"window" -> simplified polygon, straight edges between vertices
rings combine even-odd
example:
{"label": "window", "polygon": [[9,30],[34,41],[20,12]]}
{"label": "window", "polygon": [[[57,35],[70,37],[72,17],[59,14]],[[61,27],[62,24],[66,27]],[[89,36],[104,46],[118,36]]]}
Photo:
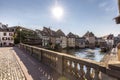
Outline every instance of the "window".
{"label": "window", "polygon": [[11,30],[14,31],[14,29]]}
{"label": "window", "polygon": [[1,39],[4,40],[4,37]]}
{"label": "window", "polygon": [[5,45],[6,45],[6,42],[2,43]]}
{"label": "window", "polygon": [[81,45],[83,45],[83,42],[81,42]]}
{"label": "window", "polygon": [[9,36],[11,36],[11,33],[9,33]]}
{"label": "window", "polygon": [[12,36],[12,33],[9,33],[9,36]]}
{"label": "window", "polygon": [[3,37],[2,40],[7,40],[7,37]]}
{"label": "window", "polygon": [[13,38],[10,39],[13,40]]}
{"label": "window", "polygon": [[12,43],[9,43],[9,47],[11,44]]}
{"label": "window", "polygon": [[7,39],[10,40],[10,38]]}
{"label": "window", "polygon": [[4,36],[6,36],[6,33],[3,33]]}

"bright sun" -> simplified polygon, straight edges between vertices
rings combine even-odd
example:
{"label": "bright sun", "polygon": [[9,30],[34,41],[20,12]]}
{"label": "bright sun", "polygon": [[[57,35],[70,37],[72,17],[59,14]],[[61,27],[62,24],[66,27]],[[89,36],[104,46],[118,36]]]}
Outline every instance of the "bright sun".
{"label": "bright sun", "polygon": [[63,9],[60,7],[59,6],[55,6],[52,10],[52,12],[55,18],[59,19],[62,18],[63,14]]}

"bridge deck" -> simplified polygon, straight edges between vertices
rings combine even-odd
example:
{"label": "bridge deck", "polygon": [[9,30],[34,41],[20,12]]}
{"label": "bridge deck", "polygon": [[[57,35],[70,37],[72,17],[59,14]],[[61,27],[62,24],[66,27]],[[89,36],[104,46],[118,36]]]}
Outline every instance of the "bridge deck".
{"label": "bridge deck", "polygon": [[[29,54],[25,53],[16,47],[8,47],[6,48],[0,48],[0,80],[7,80],[5,79],[10,80],[50,80],[48,79],[53,80],[57,80],[57,79],[59,76],[59,74],[58,74],[53,70],[42,64],[37,60],[31,56]],[[52,76],[53,75],[55,76]]]}
{"label": "bridge deck", "polygon": [[[43,64],[28,53],[25,52],[16,47],[3,47],[5,48],[0,48],[0,80],[58,80],[59,77],[60,79],[60,75],[55,71],[51,68],[50,67]],[[107,64],[112,62],[113,61],[117,61],[117,55],[115,55],[111,54],[111,55],[106,56],[105,60],[102,60]],[[117,80],[115,79],[110,77],[104,74],[102,74],[102,80]]]}
{"label": "bridge deck", "polygon": [[16,58],[15,59],[15,55],[11,52],[12,50],[12,48],[0,48],[0,80],[25,80],[26,79],[22,70]]}

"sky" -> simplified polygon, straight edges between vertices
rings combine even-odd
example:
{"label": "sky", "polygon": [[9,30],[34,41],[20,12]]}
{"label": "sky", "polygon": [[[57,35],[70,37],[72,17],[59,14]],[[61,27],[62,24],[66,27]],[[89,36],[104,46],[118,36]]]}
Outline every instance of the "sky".
{"label": "sky", "polygon": [[[116,24],[114,20],[112,19],[115,18],[117,15],[118,17],[118,9],[117,0],[4,0],[0,0],[0,22],[2,22],[4,24],[8,24],[9,26],[13,26],[20,25],[30,29],[42,29],[43,27],[44,26],[49,27],[54,30],[61,29],[65,34],[69,34],[67,33],[72,32],[77,35],[82,36],[88,31],[90,31],[94,33],[98,37],[110,34],[114,34],[115,36],[119,34],[120,34],[120,25]],[[55,6],[56,2],[57,1],[57,5],[61,6],[63,10],[63,15],[61,19],[56,19],[54,15],[53,17],[52,10],[52,8]]]}

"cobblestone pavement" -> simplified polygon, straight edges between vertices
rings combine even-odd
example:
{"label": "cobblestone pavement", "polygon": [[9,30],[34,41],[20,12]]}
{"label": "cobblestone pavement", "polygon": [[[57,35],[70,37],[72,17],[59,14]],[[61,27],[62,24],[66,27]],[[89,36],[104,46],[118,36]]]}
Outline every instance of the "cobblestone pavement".
{"label": "cobblestone pavement", "polygon": [[59,74],[55,73],[57,72],[52,69],[48,67],[50,66],[43,65],[42,63],[41,63],[36,59],[32,56],[16,47],[3,47],[1,48],[0,46],[0,80],[57,80],[59,76]]}
{"label": "cobblestone pavement", "polygon": [[26,80],[26,79],[23,72],[22,71],[22,70],[14,54],[11,50],[13,48],[9,47],[5,47],[7,48],[0,48],[0,80]]}
{"label": "cobblestone pavement", "polygon": [[22,68],[27,80],[58,80],[58,79],[60,76],[56,71],[52,69],[48,66],[43,64],[39,61],[33,56],[30,55],[29,52],[25,52],[25,51],[20,49],[16,47],[13,47],[13,52],[18,60]]}

